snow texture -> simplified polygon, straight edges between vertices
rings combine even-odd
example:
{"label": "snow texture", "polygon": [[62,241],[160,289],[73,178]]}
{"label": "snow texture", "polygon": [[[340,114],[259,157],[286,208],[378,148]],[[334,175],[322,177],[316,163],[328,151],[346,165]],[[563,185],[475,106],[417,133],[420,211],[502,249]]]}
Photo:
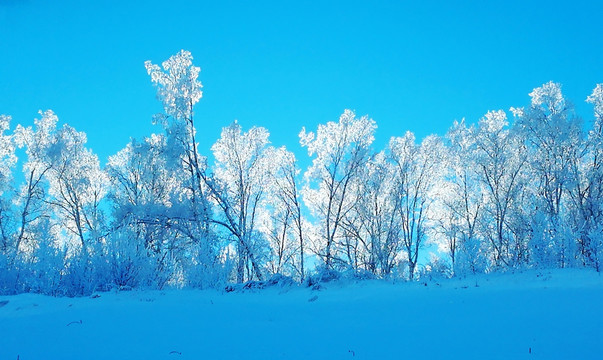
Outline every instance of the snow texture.
{"label": "snow texture", "polygon": [[398,359],[419,357],[433,359],[597,359],[603,354],[603,277],[595,271],[565,269],[549,271],[531,271],[517,274],[489,275],[443,281],[390,283],[383,281],[344,281],[324,283],[319,290],[279,284],[259,290],[239,288],[231,292],[211,290],[143,291],[100,293],[85,298],[57,298],[32,294],[0,297],[0,359],[345,359]]}

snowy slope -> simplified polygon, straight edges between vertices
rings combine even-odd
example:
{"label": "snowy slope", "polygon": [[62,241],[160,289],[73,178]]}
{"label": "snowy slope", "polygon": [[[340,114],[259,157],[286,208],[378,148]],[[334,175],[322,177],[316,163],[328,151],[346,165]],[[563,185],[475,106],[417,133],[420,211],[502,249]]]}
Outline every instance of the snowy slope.
{"label": "snowy slope", "polygon": [[105,293],[95,298],[57,298],[28,294],[0,298],[0,346],[0,359],[324,359],[407,359],[411,358],[446,359],[603,359],[603,276],[587,270],[556,270],[489,276],[424,283],[390,283],[375,281],[329,284],[317,291],[306,288],[272,288],[256,291],[227,293],[215,291],[183,290]]}

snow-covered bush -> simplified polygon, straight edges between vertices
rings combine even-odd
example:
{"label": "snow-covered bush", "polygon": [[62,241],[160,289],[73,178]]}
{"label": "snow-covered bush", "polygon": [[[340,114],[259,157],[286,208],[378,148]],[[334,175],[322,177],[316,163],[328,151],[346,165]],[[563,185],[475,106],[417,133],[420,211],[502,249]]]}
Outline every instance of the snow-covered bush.
{"label": "snow-covered bush", "polygon": [[487,248],[483,242],[476,238],[472,238],[462,244],[458,251],[457,259],[455,263],[454,271],[454,275],[459,276],[463,276],[473,274],[477,274],[486,272],[489,266],[488,261]]}
{"label": "snow-covered bush", "polygon": [[428,263],[421,267],[418,278],[421,279],[440,279],[449,278],[452,276],[453,272],[450,264],[446,261],[440,257],[433,253],[430,253],[430,259]]}
{"label": "snow-covered bush", "polygon": [[342,276],[341,273],[335,270],[327,268],[326,266],[321,266],[316,269],[314,273],[307,276],[305,283],[306,286],[311,287],[318,284],[318,285],[335,281],[339,280]]}

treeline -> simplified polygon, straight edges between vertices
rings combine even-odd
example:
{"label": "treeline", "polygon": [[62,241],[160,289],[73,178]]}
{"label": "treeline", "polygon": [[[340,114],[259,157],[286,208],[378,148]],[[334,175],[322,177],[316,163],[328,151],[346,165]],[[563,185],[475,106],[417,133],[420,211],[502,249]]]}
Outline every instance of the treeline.
{"label": "treeline", "polygon": [[[364,277],[397,277],[411,280],[425,275],[451,276],[521,268],[560,267],[592,267],[600,271],[603,249],[603,86],[599,83],[586,101],[594,105],[594,120],[583,124],[561,92],[561,85],[551,82],[533,90],[530,105],[511,109],[512,125],[504,111],[489,111],[475,126],[456,121],[444,137],[429,136],[418,144],[412,132],[392,139],[381,152],[372,148],[376,123],[347,109],[337,121],[320,125],[314,132],[300,131],[300,143],[308,151],[313,163],[302,173],[292,152],[271,146],[268,131],[258,126],[245,131],[235,122],[224,129],[212,149],[212,164],[198,151],[195,127],[204,126],[194,118],[194,106],[202,97],[199,68],[192,65],[192,54],[183,50],[160,65],[144,63],[165,110],[153,118],[163,131],[131,143],[109,159],[104,169],[86,144],[86,135],[67,125],[57,127],[58,117],[51,111],[41,112],[33,127],[10,128],[10,116],[0,116],[0,293],[36,292],[71,296],[115,288],[214,287],[230,282],[262,281],[278,273],[303,282],[310,274],[344,272]],[[13,174],[17,169],[16,149],[24,150],[22,183],[14,184]],[[427,261],[426,244],[437,244],[440,252]]]}

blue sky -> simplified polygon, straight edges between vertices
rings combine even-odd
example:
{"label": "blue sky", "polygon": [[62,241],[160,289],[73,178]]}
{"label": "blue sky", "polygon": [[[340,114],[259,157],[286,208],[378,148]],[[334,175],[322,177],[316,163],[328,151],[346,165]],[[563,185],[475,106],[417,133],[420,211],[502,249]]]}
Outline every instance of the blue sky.
{"label": "blue sky", "polygon": [[292,2],[280,1],[211,2],[197,1],[80,1],[0,0],[0,113],[12,115],[14,123],[31,124],[39,109],[54,109],[61,121],[88,133],[89,144],[103,161],[126,144],[131,136],[139,138],[159,130],[151,125],[151,115],[161,110],[143,64],[146,59],[158,64],[183,48],[191,51],[202,71],[200,78],[204,85],[204,96],[196,110],[202,152],[206,154],[222,128],[237,118],[245,128],[255,125],[268,127],[273,145],[285,145],[301,156],[297,135],[303,125],[312,130],[320,123],[337,119],[345,108],[355,109],[359,115],[367,114],[377,121],[377,147],[383,146],[390,137],[411,130],[420,138],[431,133],[443,134],[455,119],[465,118],[473,123],[488,110],[526,105],[532,88],[551,80],[563,83],[566,95],[575,103],[579,114],[589,121],[593,109],[583,102],[598,82],[603,82],[603,6],[600,1],[542,2],[533,1],[417,2],[389,1]]}

